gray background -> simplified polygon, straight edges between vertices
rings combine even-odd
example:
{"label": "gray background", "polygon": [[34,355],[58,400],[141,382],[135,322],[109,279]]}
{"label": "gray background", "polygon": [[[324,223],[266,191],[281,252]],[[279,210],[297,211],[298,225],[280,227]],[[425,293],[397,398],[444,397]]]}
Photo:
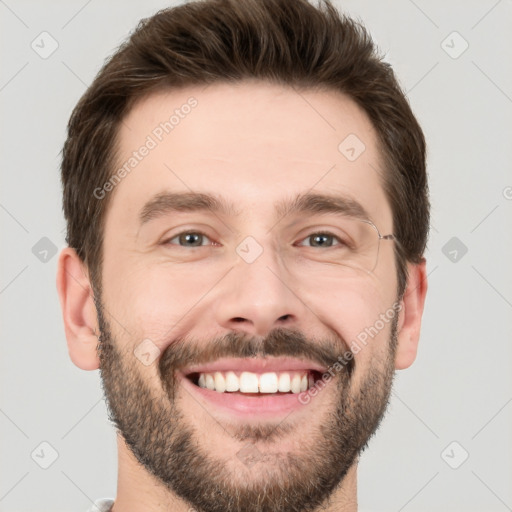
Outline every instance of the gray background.
{"label": "gray background", "polygon": [[[429,287],[418,359],[410,369],[398,373],[390,409],[379,431],[362,457],[359,474],[360,511],[512,511],[512,388],[511,384],[512,284],[512,199],[511,146],[512,96],[511,43],[512,2],[508,0],[454,1],[399,0],[387,2],[351,0],[339,4],[348,13],[362,19],[393,66],[428,137],[432,209],[432,228],[428,251]],[[0,511],[84,511],[99,497],[115,497],[117,474],[115,434],[108,422],[98,371],[86,372],[74,367],[68,356],[55,283],[57,251],[65,246],[59,175],[60,153],[70,112],[104,61],[141,19],[170,4],[163,1],[132,2],[0,0],[1,75],[0,80],[2,185],[0,191],[0,218],[2,238],[0,286],[1,315],[0,402]],[[52,42],[45,30],[59,44],[55,52],[43,59],[39,53],[50,51]]]}

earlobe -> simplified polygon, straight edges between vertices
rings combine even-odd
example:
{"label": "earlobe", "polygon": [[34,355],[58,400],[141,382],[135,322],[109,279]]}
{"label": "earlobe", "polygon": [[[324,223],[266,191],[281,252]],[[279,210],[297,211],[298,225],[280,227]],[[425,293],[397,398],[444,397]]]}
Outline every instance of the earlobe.
{"label": "earlobe", "polygon": [[416,357],[420,334],[421,322],[427,289],[426,261],[424,258],[419,264],[408,264],[408,277],[407,286],[403,298],[397,327],[398,331],[398,344],[395,365],[395,369],[404,369],[409,367],[414,361]]}
{"label": "earlobe", "polygon": [[74,249],[67,247],[60,251],[57,274],[57,290],[61,306],[69,354],[71,359],[76,366],[85,370],[94,370],[99,368],[99,359],[97,353],[97,347],[98,339],[96,335],[99,331],[96,311],[92,289],[85,266]]}

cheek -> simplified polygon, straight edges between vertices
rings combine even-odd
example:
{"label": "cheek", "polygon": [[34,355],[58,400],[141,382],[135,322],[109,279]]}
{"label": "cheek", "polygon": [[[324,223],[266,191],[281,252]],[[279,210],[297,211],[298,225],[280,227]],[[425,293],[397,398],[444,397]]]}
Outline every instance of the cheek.
{"label": "cheek", "polygon": [[345,341],[352,353],[357,366],[363,368],[367,367],[372,357],[382,358],[388,350],[392,321],[399,314],[394,306],[395,295],[373,279],[365,281],[339,283],[339,287],[333,286],[328,292],[322,293],[308,294],[309,301],[316,304],[315,312],[319,312],[318,316],[320,320]]}
{"label": "cheek", "polygon": [[359,332],[372,325],[378,320],[381,314],[386,312],[390,308],[395,297],[390,291],[389,287],[385,287],[381,281],[374,276],[369,275],[350,278],[344,277],[332,272],[327,276],[321,276],[317,275],[315,279],[305,281],[303,276],[301,287],[304,302],[316,305],[315,311],[322,315],[343,330],[345,336],[356,337]]}
{"label": "cheek", "polygon": [[355,371],[353,381],[356,388],[360,387],[362,383],[366,379],[371,368],[378,368],[384,372],[386,367],[386,360],[388,360],[391,343],[392,325],[400,313],[393,305],[393,303],[389,303],[387,308],[380,308],[377,314],[367,320],[367,324],[353,337],[350,348],[354,354],[355,366]]}
{"label": "cheek", "polygon": [[202,265],[198,262],[191,266],[159,261],[134,261],[129,264],[117,266],[112,272],[108,281],[109,303],[115,305],[113,316],[119,315],[118,320],[124,324],[132,339],[150,339],[162,350],[170,339],[183,333],[184,327],[194,315],[194,311],[202,307],[203,300],[219,280],[223,273],[211,265]]}

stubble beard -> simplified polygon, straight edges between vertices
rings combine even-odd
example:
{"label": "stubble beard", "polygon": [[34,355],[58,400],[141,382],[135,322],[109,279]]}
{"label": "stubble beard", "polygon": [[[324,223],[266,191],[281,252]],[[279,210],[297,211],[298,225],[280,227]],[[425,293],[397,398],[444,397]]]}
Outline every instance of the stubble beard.
{"label": "stubble beard", "polygon": [[[346,350],[346,343],[341,340],[327,342],[319,348],[297,331],[275,329],[262,341],[239,334],[213,340],[207,344],[192,344],[184,338],[170,344],[156,361],[162,383],[161,390],[151,389],[141,375],[139,362],[133,354],[134,345],[125,357],[120,349],[121,344],[113,338],[110,326],[102,314],[103,306],[96,304],[101,337],[98,346],[101,379],[110,419],[139,463],[174,495],[182,499],[197,512],[312,512],[328,504],[330,499],[380,424],[386,410],[392,386],[397,339],[397,317],[391,321],[391,331],[386,358],[375,363],[368,369],[359,389],[353,389],[353,374],[356,365],[353,359],[331,382],[337,388],[335,404],[319,420],[312,433],[301,440],[301,453],[278,453],[263,448],[272,442],[275,449],[280,441],[301,435],[301,424],[283,421],[278,425],[266,423],[232,427],[229,434],[240,443],[240,450],[249,454],[248,462],[241,457],[237,460],[214,458],[201,441],[201,433],[196,430],[177,404],[181,398],[188,399],[177,382],[175,370],[190,364],[212,360],[216,357],[288,356],[310,358],[327,366]],[[199,347],[212,347],[207,354]],[[236,463],[239,471],[233,471]]]}

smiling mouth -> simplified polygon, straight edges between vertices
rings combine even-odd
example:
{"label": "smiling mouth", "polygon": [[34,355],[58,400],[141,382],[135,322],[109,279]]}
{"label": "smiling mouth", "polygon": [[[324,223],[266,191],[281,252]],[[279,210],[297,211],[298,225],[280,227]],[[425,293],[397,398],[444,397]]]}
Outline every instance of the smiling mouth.
{"label": "smiling mouth", "polygon": [[296,394],[309,390],[321,377],[321,373],[316,370],[297,370],[270,372],[255,372],[227,370],[229,371],[192,372],[185,377],[198,387],[220,393],[226,393],[239,395],[252,396],[285,395]]}

